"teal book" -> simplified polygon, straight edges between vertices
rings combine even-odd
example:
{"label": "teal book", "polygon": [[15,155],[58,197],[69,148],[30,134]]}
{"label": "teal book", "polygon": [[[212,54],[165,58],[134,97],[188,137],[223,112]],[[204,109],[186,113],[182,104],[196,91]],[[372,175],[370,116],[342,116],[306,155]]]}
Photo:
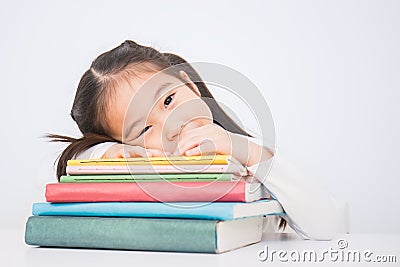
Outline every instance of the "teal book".
{"label": "teal book", "polygon": [[57,216],[30,216],[26,224],[25,237],[26,244],[35,246],[50,247],[79,248],[106,249],[159,251],[208,253],[221,253],[261,241],[263,217],[254,217],[228,221],[212,220],[177,219],[147,218],[79,217]]}
{"label": "teal book", "polygon": [[40,216],[88,216],[111,217],[150,217],[173,218],[186,218],[207,219],[230,220],[247,217],[266,215],[283,215],[283,210],[279,202],[273,199],[265,199],[257,201],[245,203],[241,202],[175,202],[171,203],[155,202],[98,202],[76,203],[34,203],[32,209],[33,215]]}

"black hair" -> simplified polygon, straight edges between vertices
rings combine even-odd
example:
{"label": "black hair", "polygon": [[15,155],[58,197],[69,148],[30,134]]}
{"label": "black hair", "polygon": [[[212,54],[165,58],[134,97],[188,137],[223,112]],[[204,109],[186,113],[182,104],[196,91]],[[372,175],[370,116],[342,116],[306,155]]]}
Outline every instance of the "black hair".
{"label": "black hair", "polygon": [[[105,142],[122,142],[108,135],[107,119],[104,115],[107,108],[108,99],[111,89],[124,74],[129,74],[129,70],[134,66],[140,66],[144,63],[150,63],[155,69],[160,71],[168,68],[172,66],[181,66],[198,88],[202,97],[209,100],[205,102],[211,110],[214,122],[229,132],[235,133],[247,136],[252,136],[245,131],[231,118],[226,113],[217,103],[198,73],[188,62],[181,57],[172,53],[162,53],[152,47],[139,45],[135,41],[127,40],[120,45],[98,56],[92,63],[90,67],[83,75],[80,79],[70,114],[72,118],[77,124],[83,136],[79,138],[74,138],[56,134],[48,134],[47,137],[54,142],[65,142],[69,143],[58,158],[57,169],[57,179],[66,174],[67,161],[93,146]],[[282,218],[278,227],[282,229],[286,227],[286,221]],[[175,77],[181,79],[180,74]]]}
{"label": "black hair", "polygon": [[118,81],[122,77],[130,74],[129,71],[132,67],[139,67],[145,65],[142,63],[150,63],[155,69],[160,71],[173,66],[179,67],[171,74],[182,80],[182,78],[179,74],[179,70],[184,70],[198,88],[202,98],[207,99],[206,103],[211,110],[214,122],[230,132],[247,136],[251,136],[246,132],[231,118],[226,113],[218,104],[197,72],[188,62],[181,57],[171,53],[162,53],[151,47],[140,45],[130,40],[127,40],[119,46],[98,56],[92,63],[90,67],[83,75],[80,79],[70,114],[72,118],[77,124],[83,136],[80,138],[74,138],[66,136],[54,134],[47,135],[53,142],[66,142],[70,143],[67,147],[61,154],[58,160],[57,169],[57,178],[66,174],[66,169],[67,161],[73,158],[80,153],[97,144],[105,142],[122,142],[112,137],[108,132],[106,113],[107,105],[111,89]]}

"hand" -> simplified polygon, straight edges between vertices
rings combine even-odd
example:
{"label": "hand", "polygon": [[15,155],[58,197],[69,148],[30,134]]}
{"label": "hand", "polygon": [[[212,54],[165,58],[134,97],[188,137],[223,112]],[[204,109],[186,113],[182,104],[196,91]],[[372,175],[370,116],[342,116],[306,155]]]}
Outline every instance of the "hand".
{"label": "hand", "polygon": [[102,157],[103,158],[124,158],[145,157],[165,156],[169,156],[170,154],[169,152],[165,152],[155,149],[147,149],[140,146],[134,146],[122,144],[115,144],[110,147]]}
{"label": "hand", "polygon": [[209,124],[182,132],[181,133],[179,141],[177,148],[174,153],[174,155],[179,155],[192,156],[208,154],[231,154],[231,140],[230,133],[219,126],[215,124]]}
{"label": "hand", "polygon": [[174,155],[180,154],[178,155],[192,156],[208,154],[224,154],[231,155],[243,165],[248,166],[270,159],[273,155],[272,151],[255,143],[250,141],[244,136],[226,131],[221,127],[215,124],[209,124],[197,128],[182,132],[180,138],[177,148],[174,153]]}

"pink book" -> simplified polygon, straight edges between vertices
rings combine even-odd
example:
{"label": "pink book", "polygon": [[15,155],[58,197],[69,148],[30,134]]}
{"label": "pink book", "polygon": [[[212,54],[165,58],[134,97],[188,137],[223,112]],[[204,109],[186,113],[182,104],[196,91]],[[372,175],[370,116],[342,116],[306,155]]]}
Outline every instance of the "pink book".
{"label": "pink book", "polygon": [[151,182],[129,183],[55,183],[46,185],[46,200],[49,202],[211,202],[215,201],[224,202],[250,202],[268,197],[268,194],[262,184],[258,183],[251,183],[243,181],[219,181],[217,182]]}

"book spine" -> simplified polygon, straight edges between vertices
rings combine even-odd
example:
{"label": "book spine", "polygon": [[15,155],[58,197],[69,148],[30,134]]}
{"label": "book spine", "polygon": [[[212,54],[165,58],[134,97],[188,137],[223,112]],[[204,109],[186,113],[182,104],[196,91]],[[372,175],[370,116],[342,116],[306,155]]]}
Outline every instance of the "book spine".
{"label": "book spine", "polygon": [[83,178],[79,177],[70,177],[66,176],[64,177],[60,177],[60,183],[114,183],[133,183],[138,182],[136,183],[147,182],[200,182],[208,182],[217,181],[214,179],[181,179],[176,178],[162,179],[136,179],[138,178],[133,179],[113,178],[109,179],[105,178],[104,179],[98,178],[93,178],[91,179],[87,177]]}
{"label": "book spine", "polygon": [[246,202],[245,186],[245,182],[241,181],[240,182],[222,181],[220,182],[151,182],[129,183],[59,183],[47,184],[45,195],[47,202],[147,202],[186,202],[190,201],[197,202],[211,202],[215,201],[226,202]]}
{"label": "book spine", "polygon": [[216,253],[216,225],[218,221],[212,220],[190,220],[147,218],[99,218],[81,217],[33,216],[28,218],[25,233],[25,242],[29,245],[56,247],[91,248],[114,249],[139,250],[162,251]]}
{"label": "book spine", "polygon": [[188,157],[180,156],[160,157],[138,158],[132,158],[120,159],[122,158],[114,159],[103,159],[73,160],[68,160],[67,165],[70,166],[100,165],[199,165],[222,164],[228,164],[231,160],[231,155],[206,155],[204,156],[194,156]]}
{"label": "book spine", "polygon": [[158,173],[156,174],[173,173],[232,173],[242,175],[246,174],[246,169],[241,165],[236,164],[224,165],[155,165],[134,165],[130,166],[121,164],[119,165],[87,165],[83,166],[75,165],[67,166],[66,171],[68,175],[105,174],[151,174]]}
{"label": "book spine", "polygon": [[[169,203],[139,202],[93,202],[91,203],[34,203],[32,207],[32,214],[36,216],[75,216],[86,217],[90,216],[99,217],[121,217],[174,218],[209,219],[218,220],[231,220],[235,219],[233,212],[234,208],[234,204],[230,203],[215,203],[197,202]],[[256,214],[250,214],[251,217]]]}
{"label": "book spine", "polygon": [[187,174],[181,173],[183,174],[126,174],[128,175],[120,174],[114,174],[82,175],[64,175],[60,177],[60,183],[71,183],[94,182],[145,182],[159,181],[157,182],[165,181],[174,182],[185,181],[189,182],[198,181],[225,181],[238,180],[239,178],[232,174],[224,173],[212,174],[214,173],[208,174],[204,173],[198,174]]}

